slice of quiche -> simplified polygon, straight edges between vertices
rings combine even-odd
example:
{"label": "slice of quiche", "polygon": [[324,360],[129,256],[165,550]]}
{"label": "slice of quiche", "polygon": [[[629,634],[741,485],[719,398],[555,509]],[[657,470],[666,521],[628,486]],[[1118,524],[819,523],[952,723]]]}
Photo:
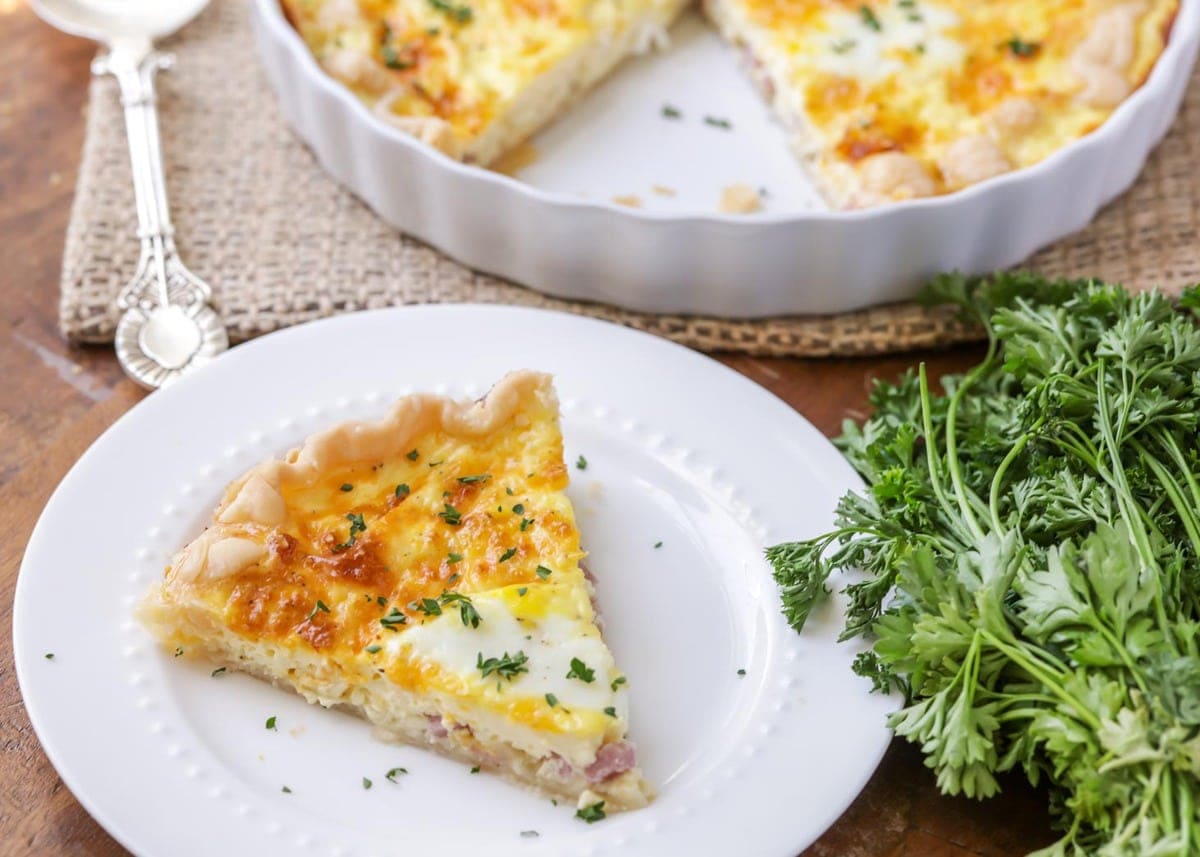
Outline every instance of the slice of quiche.
{"label": "slice of quiche", "polygon": [[313,436],[282,459],[263,462],[230,485],[208,528],[176,556],[141,607],[141,619],[168,649],[203,658],[295,690],[311,703],[350,710],[372,722],[385,739],[424,747],[589,809],[621,810],[645,806],[651,795],[627,738],[626,682],[601,636],[567,487],[556,399],[549,376],[523,370],[506,376],[478,403],[462,403],[431,395],[404,397],[380,422],[349,422]]}
{"label": "slice of quiche", "polygon": [[492,163],[560,113],[569,102],[595,84],[625,58],[666,40],[666,30],[688,0],[282,0],[285,12],[322,67],[349,88],[384,119],[454,157],[485,166]]}
{"label": "slice of quiche", "polygon": [[726,38],[741,48],[749,71],[791,137],[793,147],[831,205],[854,208],[950,192],[1037,162],[1098,127],[1147,76],[1166,45],[1179,0],[1002,0],[704,0],[704,9]]}

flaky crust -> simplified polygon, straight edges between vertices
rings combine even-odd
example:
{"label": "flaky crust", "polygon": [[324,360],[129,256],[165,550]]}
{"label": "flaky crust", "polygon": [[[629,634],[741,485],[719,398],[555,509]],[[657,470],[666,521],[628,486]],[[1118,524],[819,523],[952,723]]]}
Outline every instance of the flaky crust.
{"label": "flaky crust", "polygon": [[357,463],[367,463],[403,454],[417,435],[438,429],[452,436],[468,438],[488,435],[507,422],[530,396],[552,407],[557,405],[550,375],[521,369],[507,374],[479,401],[465,402],[433,394],[414,394],[398,400],[383,419],[372,421],[348,421],[310,436],[301,446],[290,451],[283,459],[273,459],[255,467],[230,485],[214,514],[213,525],[175,556],[167,576],[183,582],[232,574],[260,559],[263,551],[256,544],[241,538],[246,526],[276,527],[286,522],[286,508],[280,488],[286,485],[310,484],[328,470]]}

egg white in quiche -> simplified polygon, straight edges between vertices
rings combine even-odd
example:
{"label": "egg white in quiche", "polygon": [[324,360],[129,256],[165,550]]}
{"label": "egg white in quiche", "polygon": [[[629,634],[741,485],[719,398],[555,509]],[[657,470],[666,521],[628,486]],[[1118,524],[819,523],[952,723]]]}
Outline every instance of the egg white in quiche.
{"label": "egg white in quiche", "polygon": [[666,30],[688,0],[281,0],[286,13],[325,71],[346,85],[384,119],[454,157],[487,166],[528,137],[630,55],[666,41]]}
{"label": "egg white in quiche", "polygon": [[425,747],[597,812],[641,807],[652,797],[627,737],[627,685],[599,631],[567,485],[556,399],[549,375],[518,371],[505,377],[480,402],[462,403],[429,394],[404,397],[379,422],[350,422],[315,435],[283,458],[261,463],[230,485],[208,528],[178,553],[140,609],[141,619],[168,650],[207,659],[295,690],[311,703],[347,709],[369,720],[386,739]]}
{"label": "egg white in quiche", "polygon": [[1164,48],[1179,0],[740,0],[704,0],[704,9],[725,37],[742,48],[747,68],[789,133],[793,147],[830,203],[839,207],[859,207],[950,192],[1037,162],[1099,126],[1146,77]]}

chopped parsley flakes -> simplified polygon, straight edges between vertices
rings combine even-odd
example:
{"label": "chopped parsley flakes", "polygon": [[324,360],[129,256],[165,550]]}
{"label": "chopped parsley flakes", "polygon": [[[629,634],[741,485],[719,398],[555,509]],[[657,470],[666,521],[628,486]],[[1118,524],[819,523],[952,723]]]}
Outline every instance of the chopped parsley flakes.
{"label": "chopped parsley flakes", "polygon": [[416,609],[428,616],[432,616],[441,615],[442,611],[440,606],[437,600],[430,598],[423,598]]}
{"label": "chopped parsley flakes", "polygon": [[419,456],[419,450],[415,448],[406,454],[406,458],[411,461],[416,461]]}
{"label": "chopped parsley flakes", "polygon": [[447,556],[447,563],[452,565],[462,561],[464,555],[454,552],[449,552]]}
{"label": "chopped parsley flakes", "polygon": [[212,671],[211,677],[217,677],[227,672],[227,667],[221,667]]}
{"label": "chopped parsley flakes", "polygon": [[624,676],[619,676],[613,680],[610,685],[610,689],[614,692],[616,691],[618,687],[626,683],[628,679]]}
{"label": "chopped parsley flakes", "polygon": [[618,717],[617,716],[615,707],[610,706],[603,709],[604,713],[609,716],[614,718]]}
{"label": "chopped parsley flakes", "polygon": [[516,553],[516,548],[509,548],[504,551],[498,559],[498,563],[502,563],[507,561],[513,557]]}
{"label": "chopped parsley flakes", "polygon": [[365,651],[370,654],[375,654],[382,650],[382,646],[378,644],[373,644],[365,647]]}
{"label": "chopped parsley flakes", "polygon": [[329,613],[330,609],[322,600],[318,599],[315,605],[310,613],[307,617],[306,621],[311,621],[316,615],[318,611]]}
{"label": "chopped parsley flakes", "polygon": [[576,464],[577,469],[582,470],[586,470],[588,465],[588,461],[584,455],[580,454],[577,459]]}
{"label": "chopped parsley flakes", "polygon": [[481,622],[481,618],[469,597],[460,593],[445,591],[441,596],[441,603],[445,605],[458,604],[463,625],[477,628]]}
{"label": "chopped parsley flakes", "polygon": [[444,504],[444,508],[442,512],[438,513],[438,516],[444,519],[446,523],[452,526],[456,526],[461,524],[462,518],[461,513],[450,504]]}
{"label": "chopped parsley flakes", "polygon": [[268,730],[272,730],[277,731],[277,716],[271,716],[266,719],[265,724],[265,728]]}
{"label": "chopped parsley flakes", "polygon": [[343,483],[340,487],[341,492],[351,492],[354,488],[353,484],[349,483]]}
{"label": "chopped parsley flakes", "polygon": [[602,820],[607,817],[604,810],[605,802],[600,801],[596,803],[580,809],[575,813],[575,817],[584,821],[590,824]]}
{"label": "chopped parsley flakes", "polygon": [[494,673],[503,678],[511,680],[523,672],[528,672],[527,664],[528,658],[522,650],[510,656],[506,651],[500,658],[492,657],[485,660],[480,652],[477,656],[477,667],[481,672],[481,676],[485,678]]}
{"label": "chopped parsley flakes", "polygon": [[435,9],[446,14],[459,23],[467,23],[471,21],[473,17],[473,11],[471,7],[464,4],[457,4],[449,2],[446,0],[428,0],[430,6]]}
{"label": "chopped parsley flakes", "polygon": [[548,705],[552,707],[556,706],[558,704],[558,700],[555,694],[551,693],[545,693],[545,699]]}
{"label": "chopped parsley flakes", "polygon": [[403,499],[411,493],[411,489],[407,483],[399,483],[395,488],[395,496],[400,499]]}
{"label": "chopped parsley flakes", "polygon": [[882,31],[882,24],[873,9],[866,5],[861,5],[859,10],[864,26],[876,32]]}
{"label": "chopped parsley flakes", "polygon": [[385,776],[388,781],[395,783],[397,780],[397,775],[408,774],[407,768],[402,767],[395,767],[388,770]]}
{"label": "chopped parsley flakes", "polygon": [[592,683],[595,679],[594,669],[589,668],[581,659],[572,657],[570,664],[570,669],[565,678],[575,678],[586,683]]}
{"label": "chopped parsley flakes", "polygon": [[669,104],[664,104],[661,109],[661,115],[665,118],[674,120],[681,119],[683,114],[679,109]]}
{"label": "chopped parsley flakes", "polygon": [[397,608],[393,607],[389,613],[380,619],[381,625],[391,631],[396,631],[398,625],[403,625],[407,623],[407,616]]}
{"label": "chopped parsley flakes", "polygon": [[704,118],[704,123],[713,127],[719,128],[724,130],[728,130],[732,129],[732,124],[730,120],[722,117],[706,116]]}
{"label": "chopped parsley flakes", "polygon": [[335,546],[334,551],[339,552],[346,550],[355,544],[359,534],[366,531],[367,527],[361,513],[350,513],[345,516],[350,523],[349,535],[347,541]]}
{"label": "chopped parsley flakes", "polygon": [[1018,36],[1014,35],[1002,44],[1001,48],[1006,48],[1014,56],[1018,58],[1025,59],[1033,57],[1040,50],[1041,42],[1025,41]]}
{"label": "chopped parsley flakes", "polygon": [[364,790],[369,790],[373,785],[372,781],[368,778],[364,776],[362,779],[362,786]]}
{"label": "chopped parsley flakes", "polygon": [[536,573],[538,577],[544,580],[548,578],[552,574],[552,570],[544,566],[539,564],[536,569]]}
{"label": "chopped parsley flakes", "polygon": [[491,479],[491,475],[487,473],[482,474],[458,477],[457,481],[462,484],[474,484],[486,482]]}

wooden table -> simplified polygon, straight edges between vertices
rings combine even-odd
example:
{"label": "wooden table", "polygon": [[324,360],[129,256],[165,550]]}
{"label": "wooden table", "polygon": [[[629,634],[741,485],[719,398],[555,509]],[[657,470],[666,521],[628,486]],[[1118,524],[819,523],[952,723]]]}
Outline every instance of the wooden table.
{"label": "wooden table", "polygon": [[[0,203],[0,378],[0,532],[0,745],[0,854],[113,855],[126,853],[87,814],[63,785],[41,750],[22,705],[12,663],[12,596],[22,552],[39,512],[60,479],[91,441],[145,395],[124,377],[109,348],[71,348],[56,330],[57,285],[64,232],[69,214],[82,135],[82,113],[92,46],[43,27],[18,0],[0,0]],[[1042,796],[1014,778],[1005,781],[1005,794],[986,803],[940,797],[918,753],[906,743],[894,742],[873,779],[845,815],[806,854],[824,857],[927,855],[1017,855],[1049,843],[1051,837]],[[836,434],[844,417],[861,417],[871,378],[890,377],[922,358],[934,372],[955,371],[972,362],[973,350],[934,354],[855,360],[756,359],[729,355],[720,359],[788,401],[827,434]],[[786,794],[778,795],[779,812],[794,812]]]}

